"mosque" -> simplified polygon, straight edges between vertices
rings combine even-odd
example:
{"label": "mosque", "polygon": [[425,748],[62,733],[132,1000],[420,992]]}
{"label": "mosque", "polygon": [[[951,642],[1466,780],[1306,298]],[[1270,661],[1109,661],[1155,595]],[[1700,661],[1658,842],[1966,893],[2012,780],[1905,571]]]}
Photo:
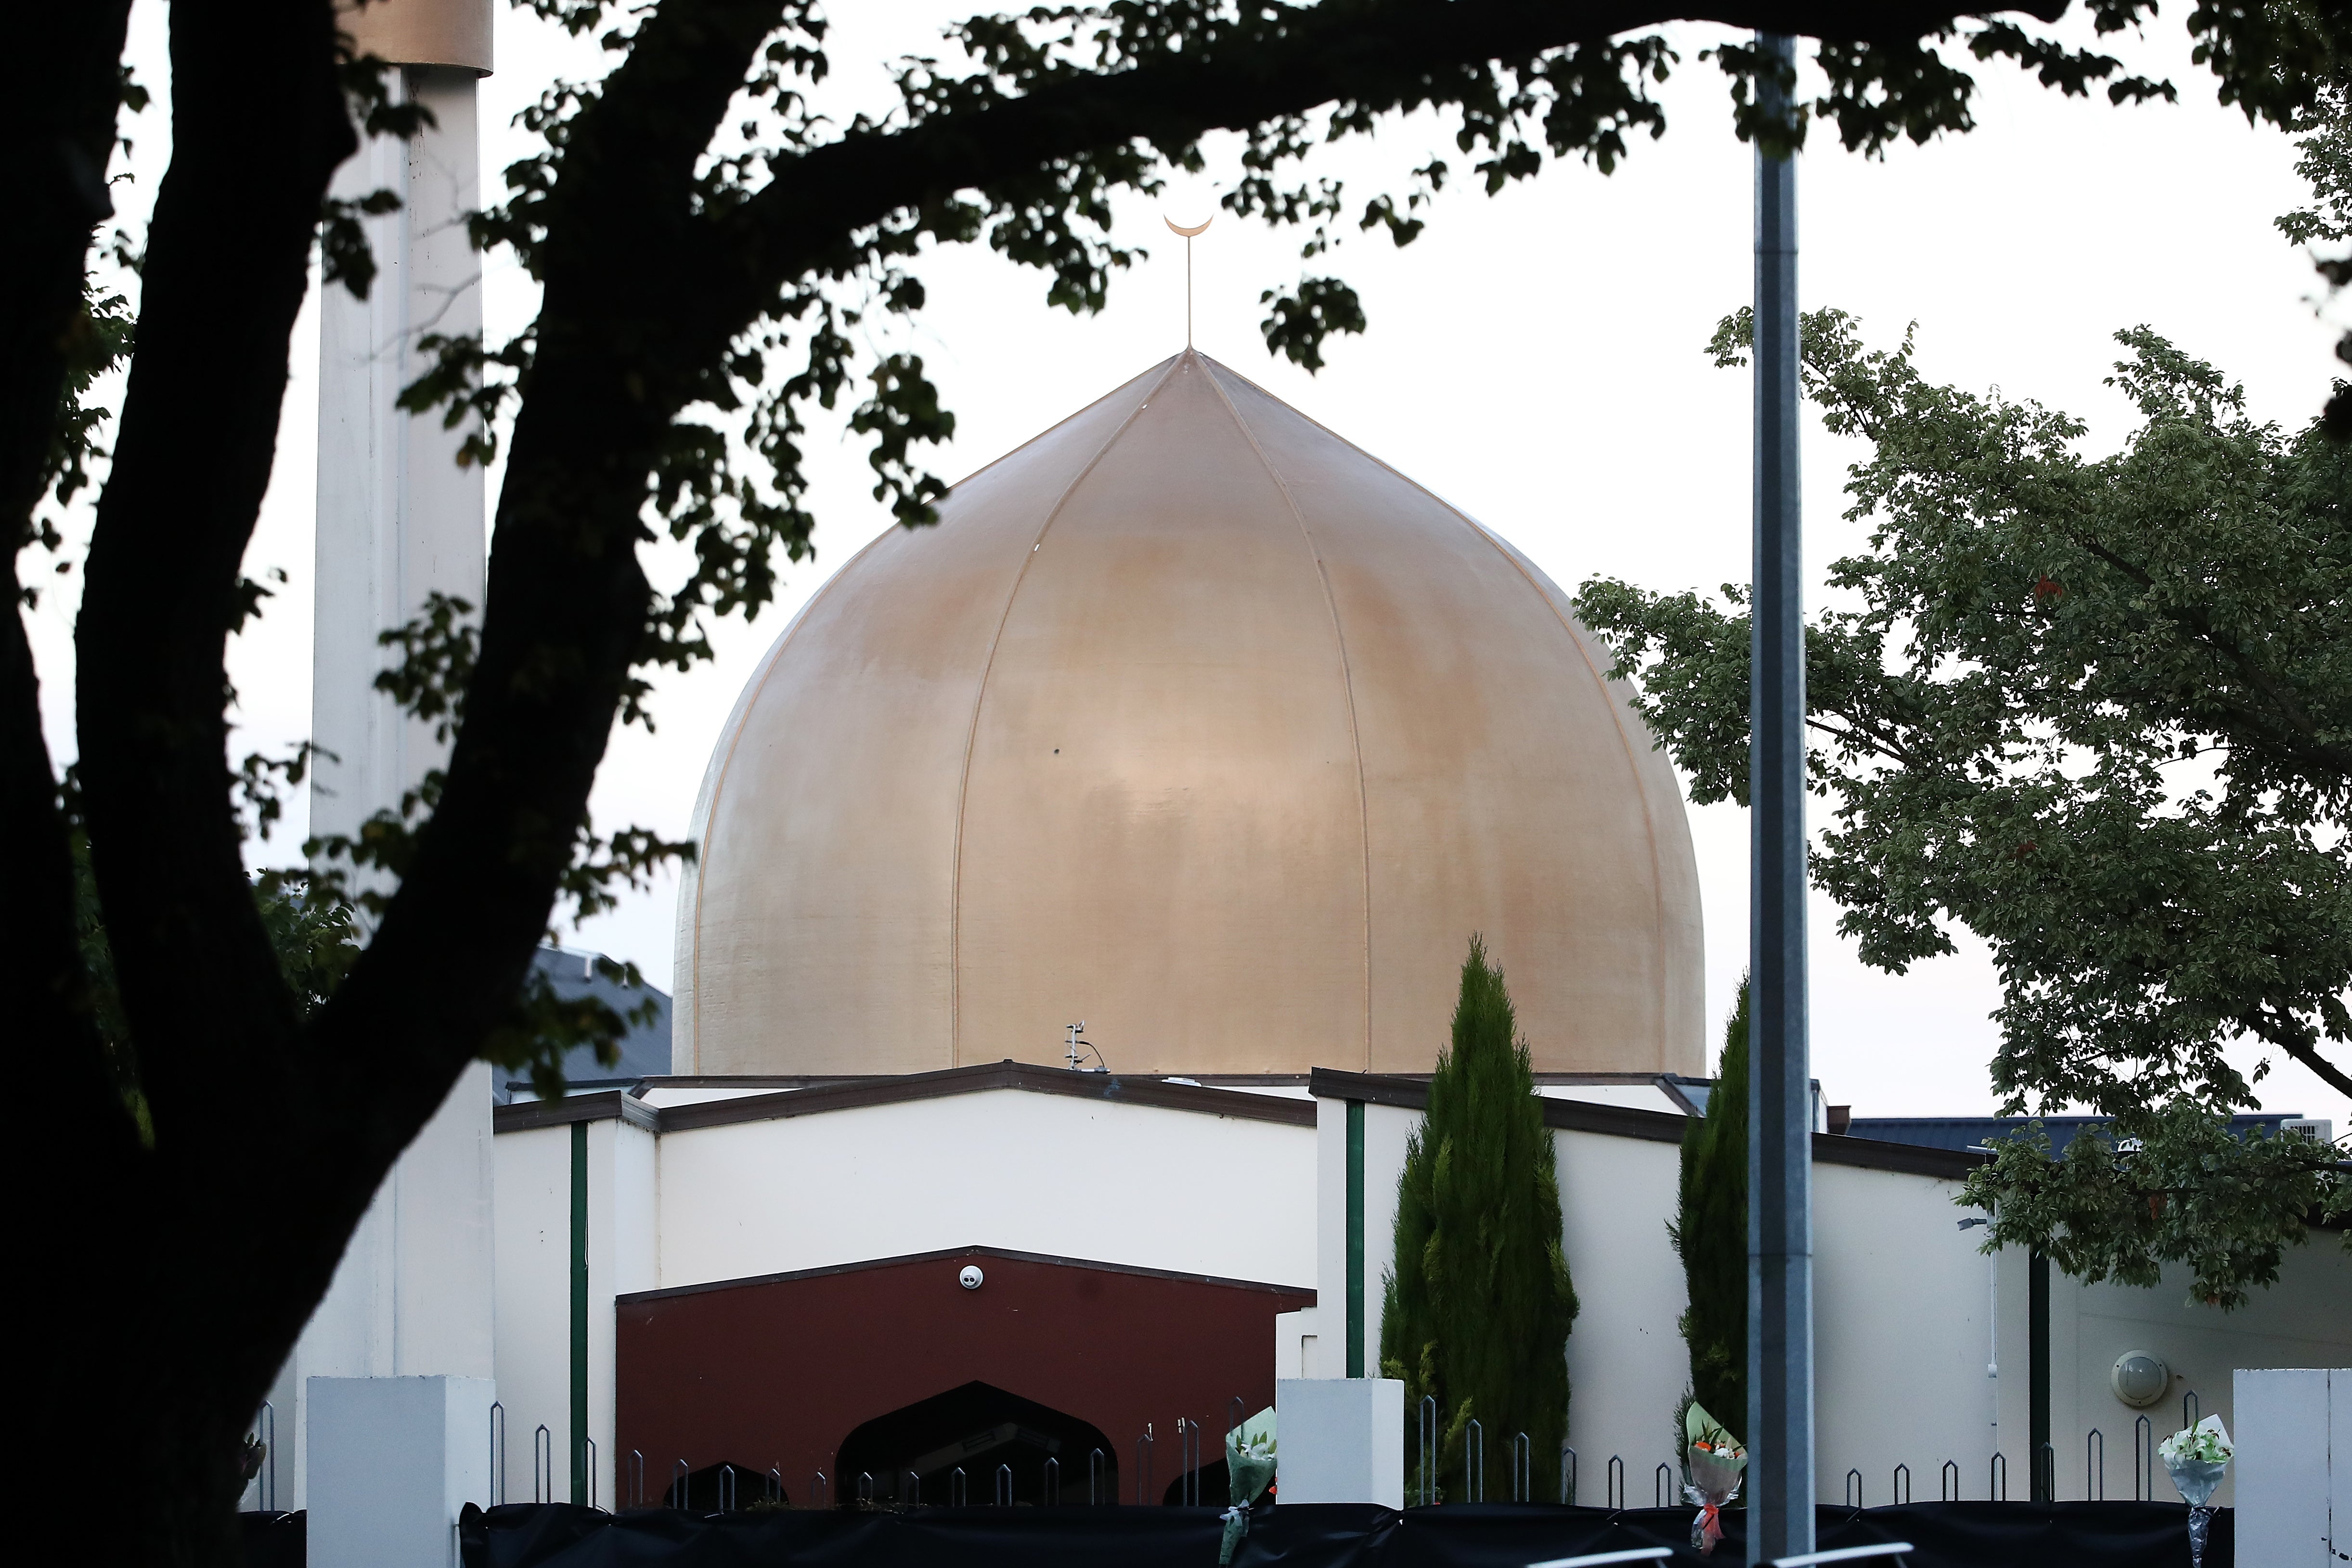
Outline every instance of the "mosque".
{"label": "mosque", "polygon": [[[311,1510],[313,1545],[390,1540],[391,1453],[412,1473],[416,1552],[444,1552],[459,1501],[945,1501],[1215,1499],[1217,1437],[1290,1380],[1373,1382],[1398,1178],[1475,932],[1507,974],[1559,1155],[1567,1258],[1583,1306],[1570,1343],[1570,1446],[1509,1485],[1582,1502],[1650,1502],[1685,1368],[1683,1272],[1668,1244],[1682,1131],[1709,1094],[1699,889],[1680,786],[1557,585],[1505,538],[1225,367],[1189,350],[1138,375],[953,487],[934,528],[888,531],[838,570],[784,630],[746,685],[709,760],[692,821],[698,859],[680,891],[669,1027],[626,1041],[618,1077],[577,1065],[561,1100],[469,1073],[389,1177],[262,1414],[269,1457],[247,1503]],[[2352,1361],[2352,1266],[2326,1245],[2292,1254],[2281,1283],[2231,1316],[2181,1305],[2182,1289],[2084,1285],[1979,1252],[1953,1200],[1990,1124],[1856,1122],[1815,1096],[1817,1458],[1823,1500],[1998,1492],[2046,1433],[2065,1455],[2061,1496],[2095,1488],[2081,1435],[2112,1432],[2117,1492],[2133,1421],[2190,1395],[2227,1414],[2232,1369]],[[401,623],[427,588],[480,601],[481,473],[452,463],[455,434],[395,405],[419,323],[478,324],[478,278],[453,216],[476,206],[472,80],[489,68],[488,8],[472,0],[370,6],[421,30],[377,41],[437,118],[406,151],[375,143],[339,179],[404,193],[401,210],[368,220],[384,277],[367,301],[322,298],[315,831],[361,818],[434,763],[436,740],[372,688],[377,628]],[[593,987],[574,953],[541,956],[562,984]]]}
{"label": "mosque", "polygon": [[[1175,1499],[1198,1483],[1199,1437],[1274,1401],[1276,1378],[1374,1378],[1396,1180],[1475,931],[1507,973],[1559,1148],[1570,1262],[1585,1305],[1570,1343],[1573,1454],[1545,1458],[1542,1492],[1648,1500],[1684,1362],[1681,1269],[1667,1244],[1683,1125],[1707,1095],[1698,884],[1679,785],[1558,586],[1500,536],[1213,360],[1189,350],[1146,371],[953,487],[935,529],[885,533],[815,593],[748,682],[709,763],[693,820],[698,860],[679,897],[669,1071],[498,1112],[498,1381],[512,1419],[572,1430],[599,1500],[715,1499],[730,1484],[819,1502],[849,1496]],[[2331,1262],[2224,1324],[2162,1293],[2056,1282],[2057,1329],[2031,1321],[2029,1269],[1980,1256],[1952,1199],[1979,1156],[1820,1106],[1815,1136],[1824,1498],[1853,1469],[1872,1497],[1964,1457],[1970,1496],[1992,1450],[2024,1458],[2036,1377],[2061,1424],[2115,1427],[2111,1363],[2145,1351],[2212,1409],[2250,1353],[2342,1358],[2346,1331],[2313,1297]]]}
{"label": "mosque", "polygon": [[[631,1263],[614,1254],[612,1348],[589,1336],[591,1389],[611,1360],[616,1496],[727,1461],[788,1490],[940,1486],[1008,1464],[1024,1499],[1057,1455],[1068,1485],[1179,1483],[1156,1434],[1272,1402],[1278,1336],[1292,1364],[1361,1365],[1371,1319],[1317,1328],[1318,1075],[1426,1076],[1447,1033],[1461,957],[1474,931],[1506,968],[1545,1082],[1672,1112],[1658,1085],[1696,1081],[1705,1063],[1697,875],[1677,785],[1556,585],[1498,536],[1213,361],[1189,350],[1148,371],[952,488],[935,529],[885,533],[816,593],[752,674],[710,762],[693,821],[698,858],[680,894],[670,1073],[606,1094],[617,1115],[587,1123],[592,1281],[601,1252],[595,1196],[608,1157],[622,1245],[621,1185],[648,1179],[651,1225]],[[604,1106],[584,1096],[501,1111],[500,1197],[562,1186],[566,1124]],[[511,1359],[527,1364],[532,1314],[520,1308]],[[687,1161],[703,1201],[670,1207]]]}

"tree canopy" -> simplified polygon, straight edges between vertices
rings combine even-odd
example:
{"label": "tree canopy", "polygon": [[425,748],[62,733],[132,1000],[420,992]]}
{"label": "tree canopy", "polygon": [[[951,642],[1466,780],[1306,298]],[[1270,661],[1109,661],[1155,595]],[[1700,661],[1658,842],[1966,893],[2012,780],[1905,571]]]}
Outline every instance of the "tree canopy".
{"label": "tree canopy", "polygon": [[[1804,385],[1830,430],[1869,444],[1846,486],[1868,547],[1828,569],[1841,603],[1808,624],[1806,666],[1811,785],[1831,806],[1809,864],[1864,961],[1895,972],[1951,950],[1955,923],[1988,942],[2003,988],[1992,1082],[2011,1113],[2089,1106],[2145,1145],[2134,1166],[2102,1138],[2081,1139],[2062,1169],[2030,1171],[2019,1148],[1969,1189],[1975,1198],[2006,1194],[1991,1240],[2038,1245],[2075,1272],[2148,1283],[2163,1260],[2191,1262],[2199,1297],[2231,1303],[2275,1277],[2281,1246],[2301,1239],[2305,1213],[2345,1185],[2322,1175],[2326,1150],[2212,1135],[2213,1119],[2252,1103],[2252,1084],[2225,1049],[2249,1037],[2351,1093],[2352,854],[2346,839],[2352,779],[2352,452],[2315,425],[2291,433],[2250,419],[2242,389],[2144,326],[2116,334],[2126,351],[2110,381],[2140,414],[2122,451],[2092,457],[2072,414],[1931,382],[1914,365],[1913,342],[1868,350],[1854,319],[1832,308],[1803,319]],[[1740,585],[1713,600],[1595,579],[1578,592],[1579,612],[1642,680],[1641,710],[1692,778],[1695,800],[1746,800],[1749,633]],[[1742,363],[1748,327],[1728,319],[1712,347],[1721,363]]]}
{"label": "tree canopy", "polygon": [[[1818,122],[1857,151],[1969,129],[1977,68],[2014,63],[2057,90],[2135,102],[2175,92],[2052,34],[2063,0],[1983,15],[1932,5],[1725,6],[1523,0],[1328,0],[1317,5],[1134,0],[970,18],[938,57],[906,64],[890,112],[833,125],[803,96],[828,70],[824,17],[811,0],[525,0],[613,56],[601,81],[551,86],[529,122],[546,141],[474,227],[544,286],[537,320],[512,342],[448,340],[408,401],[467,426],[474,460],[504,452],[484,605],[437,604],[394,636],[406,659],[396,689],[454,732],[447,768],[341,851],[371,879],[370,937],[323,1001],[307,1008],[280,960],[243,858],[253,811],[299,760],[233,761],[226,643],[260,601],[240,567],[270,474],[292,333],[317,252],[333,286],[369,286],[353,205],[327,202],[329,178],[367,136],[415,129],[375,62],[339,46],[331,0],[173,7],[172,159],[145,233],[115,242],[138,266],[134,344],[84,298],[93,231],[110,217],[130,0],[30,7],[0,65],[10,237],[0,273],[0,504],[18,544],[56,545],[59,501],[97,487],[76,636],[79,791],[68,800],[41,731],[38,677],[21,613],[0,634],[0,898],[21,1040],[58,1075],[45,1103],[60,1152],[32,1243],[60,1278],[32,1402],[59,1415],[67,1451],[106,1452],[142,1480],[115,1520],[126,1557],[230,1561],[244,1424],[309,1315],[383,1176],[475,1057],[515,1051],[515,998],[558,898],[593,903],[677,849],[638,831],[591,834],[587,796],[615,718],[644,723],[646,672],[707,658],[712,617],[756,612],[809,539],[803,413],[849,399],[884,500],[919,524],[941,489],[918,455],[953,427],[915,355],[868,348],[857,322],[921,310],[924,247],[980,242],[1046,275],[1049,303],[1094,310],[1129,256],[1110,230],[1108,196],[1197,163],[1204,134],[1240,132],[1248,172],[1226,208],[1299,230],[1310,261],[1350,226],[1411,242],[1448,181],[1498,189],[1567,157],[1607,167],[1664,123],[1650,87],[1680,62],[1658,27],[1685,18],[1809,36],[1824,86],[1789,120],[1758,112],[1753,47],[1717,47],[1741,134],[1786,148]],[[2291,124],[2352,58],[2352,26],[2336,9],[2282,2],[2194,9],[2199,64],[2248,116]],[[1464,168],[1435,159],[1361,203],[1307,172],[1318,148],[1423,108],[1449,121]],[[1268,347],[1312,367],[1326,335],[1364,324],[1343,280],[1311,271],[1269,298]],[[131,1114],[83,957],[76,836],[84,836],[144,1122]],[[126,392],[110,424],[75,413],[92,358],[130,348]],[[638,552],[661,536],[687,543],[692,569],[656,588]],[[2092,0],[2102,34],[2138,25],[2148,0]],[[47,569],[10,549],[13,592]],[[254,1193],[273,1183],[273,1224],[253,1224]]]}

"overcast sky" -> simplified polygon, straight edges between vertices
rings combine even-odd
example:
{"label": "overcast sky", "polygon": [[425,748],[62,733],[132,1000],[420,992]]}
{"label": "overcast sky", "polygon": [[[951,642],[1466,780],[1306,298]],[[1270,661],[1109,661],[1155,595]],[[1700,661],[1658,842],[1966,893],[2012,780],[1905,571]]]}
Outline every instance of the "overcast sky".
{"label": "overcast sky", "polygon": [[[1694,57],[1721,34],[1676,29],[1683,65],[1663,93],[1671,125],[1608,176],[1571,163],[1491,200],[1458,181],[1412,246],[1361,235],[1315,266],[1347,277],[1363,295],[1370,330],[1333,345],[1319,376],[1269,358],[1258,332],[1260,290],[1298,277],[1297,236],[1222,217],[1194,246],[1198,346],[1489,524],[1568,589],[1601,573],[1669,591],[1744,580],[1748,572],[1749,383],[1702,353],[1715,323],[1750,295],[1752,155],[1733,138],[1723,78]],[[2089,421],[2093,450],[2113,448],[2129,430],[2129,407],[2105,386],[2116,329],[2145,322],[2243,382],[2257,416],[2299,425],[2318,409],[2336,369],[2309,264],[2270,224],[2305,198],[2288,139],[2220,107],[2171,20],[2147,38],[2107,47],[2182,87],[2180,104],[2124,110],[2057,97],[2001,67],[1984,66],[1976,132],[1866,162],[1820,138],[1800,166],[1801,302],[1853,310],[1880,343],[1916,321],[1925,374],[2073,411]],[[929,256],[918,267],[931,299],[913,339],[961,423],[932,465],[950,480],[984,464],[1183,345],[1183,246],[1160,225],[1208,217],[1236,167],[1231,138],[1211,143],[1208,173],[1118,207],[1117,237],[1150,252],[1093,319],[1047,308],[1043,279],[977,248]],[[1863,967],[1834,933],[1835,907],[1815,899],[1812,977],[1814,1066],[1829,1097],[1865,1115],[1986,1112],[1997,981],[1979,946],[1895,977]],[[682,837],[704,766],[741,682],[800,602],[886,522],[861,456],[833,427],[815,432],[817,561],[787,570],[779,601],[753,623],[721,627],[718,664],[657,683],[658,735],[616,735],[593,799],[601,827],[637,822]],[[315,312],[304,312],[275,473],[247,569],[283,568],[291,580],[232,657],[247,744],[281,747],[308,734],[316,366]],[[938,49],[937,28],[970,6],[901,0],[835,6],[826,106],[837,114],[887,106],[887,60]],[[601,70],[596,51],[501,6],[496,74],[482,84],[486,191],[531,141],[508,122],[553,79]],[[1721,1016],[1747,959],[1745,813],[1718,805],[1691,811],[1705,897],[1710,1012]],[[1811,428],[1805,438],[1807,559],[1813,574],[1861,542],[1839,491],[1853,450]],[[665,988],[672,969],[673,882],[567,938],[631,959]],[[1356,206],[1436,150],[1464,168],[1443,126],[1422,117],[1329,161]],[[69,633],[76,574],[34,615],[53,747],[70,757]],[[139,218],[169,152],[162,102],[128,124],[139,145],[118,204]],[[2260,1087],[2264,1107],[2352,1120],[2352,1106],[2289,1062]],[[528,321],[533,292],[509,259],[486,258],[486,308],[493,336]],[[137,0],[132,51],[139,76],[164,99],[168,86],[162,0]],[[300,811],[267,854],[293,859],[303,831]]]}

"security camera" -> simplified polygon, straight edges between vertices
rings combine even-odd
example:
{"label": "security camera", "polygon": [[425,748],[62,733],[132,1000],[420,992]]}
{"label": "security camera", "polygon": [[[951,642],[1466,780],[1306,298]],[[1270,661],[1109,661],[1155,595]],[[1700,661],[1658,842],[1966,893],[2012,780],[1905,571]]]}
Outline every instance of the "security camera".
{"label": "security camera", "polygon": [[959,1275],[959,1281],[963,1289],[968,1291],[980,1289],[984,1278],[982,1271],[978,1266],[968,1264],[961,1269]]}

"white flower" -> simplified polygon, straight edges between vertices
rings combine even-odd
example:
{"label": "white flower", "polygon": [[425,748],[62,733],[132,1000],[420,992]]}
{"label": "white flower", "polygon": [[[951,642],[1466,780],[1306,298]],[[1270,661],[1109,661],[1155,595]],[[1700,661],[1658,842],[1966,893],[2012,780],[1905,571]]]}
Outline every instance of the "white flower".
{"label": "white flower", "polygon": [[2226,1463],[2233,1458],[2234,1448],[2220,1416],[2206,1416],[2195,1426],[2174,1434],[2158,1445],[2158,1455],[2168,1463]]}

